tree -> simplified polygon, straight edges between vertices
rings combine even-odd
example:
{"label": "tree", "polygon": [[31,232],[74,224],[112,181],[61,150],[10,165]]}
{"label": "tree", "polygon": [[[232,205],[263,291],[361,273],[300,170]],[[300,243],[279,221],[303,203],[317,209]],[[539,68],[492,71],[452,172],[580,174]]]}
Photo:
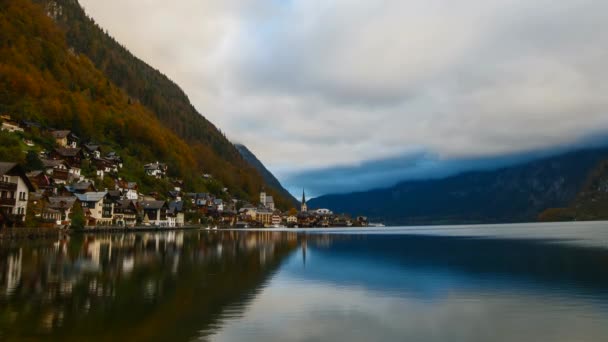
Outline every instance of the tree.
{"label": "tree", "polygon": [[28,151],[26,156],[25,167],[28,172],[36,170],[42,170],[44,167],[42,162],[35,151]]}
{"label": "tree", "polygon": [[80,202],[76,201],[73,208],[72,215],[71,229],[76,230],[83,230],[85,226],[86,220],[84,213],[84,211]]}
{"label": "tree", "polygon": [[292,207],[289,211],[289,215],[292,216],[296,216],[298,213],[297,209],[296,209]]}

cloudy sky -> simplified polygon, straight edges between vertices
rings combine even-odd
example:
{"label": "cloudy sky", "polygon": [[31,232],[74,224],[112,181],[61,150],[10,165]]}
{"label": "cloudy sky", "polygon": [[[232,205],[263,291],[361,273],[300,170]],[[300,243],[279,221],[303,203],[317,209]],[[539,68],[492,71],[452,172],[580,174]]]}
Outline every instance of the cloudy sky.
{"label": "cloudy sky", "polygon": [[224,131],[231,140],[247,145],[291,191],[305,186],[314,194],[348,191],[388,185],[400,179],[442,175],[461,170],[507,164],[518,158],[553,149],[581,144],[608,131],[608,9],[606,0],[376,0],[79,0],[91,16],[136,55],[166,74],[183,87],[197,109]]}

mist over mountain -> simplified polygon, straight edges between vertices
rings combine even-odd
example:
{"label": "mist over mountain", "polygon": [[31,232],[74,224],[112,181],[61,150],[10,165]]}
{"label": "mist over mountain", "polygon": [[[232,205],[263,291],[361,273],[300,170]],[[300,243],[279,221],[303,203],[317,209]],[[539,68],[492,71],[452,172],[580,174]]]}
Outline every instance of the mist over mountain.
{"label": "mist over mountain", "polygon": [[[536,221],[541,213],[551,208],[562,208],[579,207],[579,212],[586,212],[584,208],[597,201],[588,199],[584,203],[579,199],[583,190],[592,189],[592,196],[598,197],[597,193],[606,191],[608,148],[597,148],[565,153],[561,155],[534,160],[520,165],[501,168],[497,170],[467,172],[441,179],[431,180],[405,181],[388,188],[345,194],[319,196],[309,201],[309,208],[328,208],[336,212],[366,215],[372,220],[393,224],[489,223]],[[597,209],[595,215],[586,215],[583,219],[593,219],[599,216]],[[576,213],[568,215],[565,219],[577,219]],[[564,217],[563,211],[570,213],[567,209],[557,210]]]}

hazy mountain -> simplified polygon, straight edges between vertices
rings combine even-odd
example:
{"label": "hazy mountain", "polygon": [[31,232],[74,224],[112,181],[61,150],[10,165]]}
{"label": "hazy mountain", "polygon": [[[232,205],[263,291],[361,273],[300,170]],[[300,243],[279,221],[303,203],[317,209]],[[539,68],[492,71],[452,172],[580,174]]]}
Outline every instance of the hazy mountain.
{"label": "hazy mountain", "polygon": [[[540,213],[549,208],[562,208],[577,204],[583,208],[594,202],[590,200],[583,201],[578,198],[588,198],[583,190],[591,186],[597,199],[598,189],[605,192],[607,182],[597,181],[608,178],[607,164],[601,162],[608,159],[608,148],[583,150],[541,159],[515,166],[489,171],[464,173],[444,179],[402,182],[389,188],[346,194],[322,196],[309,201],[309,207],[318,208],[329,208],[335,211],[367,216],[373,221],[381,221],[391,224],[479,223],[535,221]],[[587,219],[595,218],[589,215]]]}
{"label": "hazy mountain", "polygon": [[268,186],[278,192],[285,197],[289,199],[294,207],[299,207],[299,201],[294,197],[282,186],[278,180],[249,149],[245,146],[241,144],[235,144],[237,149],[245,160],[251,165],[256,168],[261,175]]}

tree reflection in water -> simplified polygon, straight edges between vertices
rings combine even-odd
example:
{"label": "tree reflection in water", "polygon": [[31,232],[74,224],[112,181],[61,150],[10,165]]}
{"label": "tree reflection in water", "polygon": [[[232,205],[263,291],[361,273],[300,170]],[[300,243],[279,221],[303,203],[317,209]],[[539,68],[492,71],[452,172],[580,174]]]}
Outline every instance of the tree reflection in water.
{"label": "tree reflection in water", "polygon": [[141,340],[160,339],[187,340],[206,331],[212,332],[222,319],[241,314],[244,307],[275,271],[283,259],[298,247],[297,235],[293,233],[195,232],[164,232],[156,233],[92,235],[75,235],[56,242],[35,241],[21,242],[4,242],[0,247],[0,340],[18,340],[26,338],[50,338],[64,340],[106,340],[115,338]]}

